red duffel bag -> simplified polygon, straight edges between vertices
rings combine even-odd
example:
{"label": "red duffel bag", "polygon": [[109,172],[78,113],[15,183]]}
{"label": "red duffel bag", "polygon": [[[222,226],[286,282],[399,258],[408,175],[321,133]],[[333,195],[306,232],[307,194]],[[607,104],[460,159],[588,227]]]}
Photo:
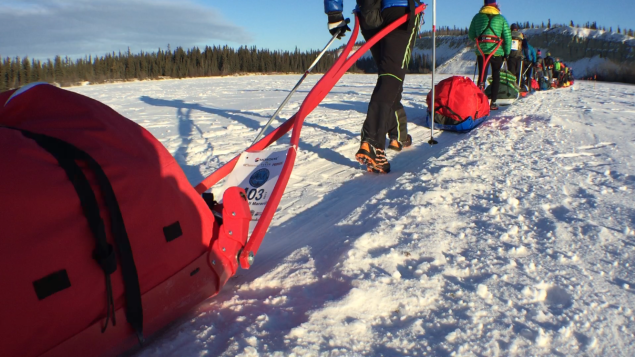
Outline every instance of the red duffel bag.
{"label": "red duffel bag", "polygon": [[205,200],[196,192],[171,154],[148,131],[96,100],[46,84],[36,84],[0,94],[0,272],[0,328],[2,356],[85,356],[114,355],[136,344],[210,296],[215,295],[237,268],[236,255],[246,242],[248,226],[251,216],[242,188],[229,188],[224,195],[223,210],[230,210],[223,223],[218,222]]}
{"label": "red duffel bag", "polygon": [[[435,87],[436,91],[434,108],[435,108],[434,122],[439,125],[439,129],[462,131],[470,130],[484,120],[490,113],[489,101],[487,97],[470,78],[459,76],[453,76],[440,81]],[[427,96],[427,102],[428,108],[431,108],[432,95],[431,91]],[[430,109],[428,109],[428,122],[430,117]]]}

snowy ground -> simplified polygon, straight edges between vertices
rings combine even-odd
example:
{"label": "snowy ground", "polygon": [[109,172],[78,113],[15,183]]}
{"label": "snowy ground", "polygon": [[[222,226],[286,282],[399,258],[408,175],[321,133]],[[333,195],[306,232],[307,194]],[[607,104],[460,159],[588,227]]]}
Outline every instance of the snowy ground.
{"label": "snowy ground", "polygon": [[[591,355],[622,356],[635,355],[635,172],[635,86],[578,81],[573,88],[534,94],[513,106],[495,113],[490,120],[469,134],[437,133],[438,146],[428,146],[429,130],[421,126],[430,76],[408,76],[403,94],[415,147],[390,157],[393,172],[383,176],[365,173],[353,159],[358,144],[359,132],[376,77],[371,75],[347,75],[306,121],[295,169],[276,217],[251,270],[239,272],[219,296],[209,300],[161,334],[136,356],[300,356]],[[245,148],[297,80],[299,76],[251,76],[86,86],[72,90],[102,101],[149,129],[173,153],[194,184]],[[306,92],[320,76],[310,76],[281,116],[292,116]]]}

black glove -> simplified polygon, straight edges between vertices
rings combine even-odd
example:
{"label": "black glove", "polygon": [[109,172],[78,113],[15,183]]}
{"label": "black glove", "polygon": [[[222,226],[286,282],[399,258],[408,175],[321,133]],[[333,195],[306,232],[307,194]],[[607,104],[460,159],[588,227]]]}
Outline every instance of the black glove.
{"label": "black glove", "polygon": [[509,57],[508,55],[504,55],[503,58],[504,61],[507,62]]}
{"label": "black glove", "polygon": [[352,31],[347,24],[351,21],[348,19],[344,19],[344,18],[341,12],[332,12],[328,14],[328,29],[332,36],[335,36],[337,33],[337,38],[340,39],[345,36],[346,31]]}

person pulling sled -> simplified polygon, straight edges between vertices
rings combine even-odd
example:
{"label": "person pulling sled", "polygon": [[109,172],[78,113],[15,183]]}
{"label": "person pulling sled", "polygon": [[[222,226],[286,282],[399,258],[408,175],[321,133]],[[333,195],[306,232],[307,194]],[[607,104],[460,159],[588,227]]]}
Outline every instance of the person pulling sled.
{"label": "person pulling sled", "polygon": [[556,87],[559,87],[560,85],[561,77],[562,63],[560,59],[561,58],[556,58],[556,60],[554,62],[553,74],[553,78],[554,78],[556,83]]}
{"label": "person pulling sled", "polygon": [[544,60],[541,56],[541,50],[537,48],[536,53],[535,75],[535,77],[539,86],[539,90],[543,90],[543,88],[546,88],[546,84],[544,84],[545,80],[544,75],[544,70],[545,66],[544,64]]}
{"label": "person pulling sled", "polygon": [[550,88],[551,88],[554,76],[554,70],[555,62],[550,52],[547,52],[546,56],[544,60],[544,66],[545,74],[548,78],[549,89]]}
{"label": "person pulling sled", "polygon": [[533,70],[536,64],[537,60],[536,52],[533,46],[531,46],[526,38],[522,42],[522,48],[524,60],[523,65],[525,69],[523,70],[521,87],[525,86],[529,89],[531,89],[531,81],[533,77]]}
{"label": "person pulling sled", "polygon": [[[390,173],[390,166],[385,151],[387,134],[390,140],[388,148],[398,152],[412,144],[412,138],[407,132],[407,120],[405,111],[401,102],[404,80],[417,32],[418,16],[414,16],[415,0],[357,0],[357,6],[355,10],[359,16],[362,35],[368,40],[394,21],[408,13],[413,14],[407,22],[387,35],[371,48],[371,53],[378,69],[378,79],[369,103],[367,114],[361,133],[361,145],[355,157],[358,162],[366,165],[369,172]],[[328,28],[333,36],[339,31],[342,35],[349,28],[342,14],[344,0],[324,0],[325,12],[328,16]]]}
{"label": "person pulling sled", "polygon": [[476,50],[479,73],[478,85],[483,90],[489,64],[492,69],[491,99],[490,110],[497,110],[498,106],[496,102],[500,84],[500,72],[503,62],[509,57],[511,49],[512,41],[510,27],[506,19],[502,15],[496,0],[484,0],[484,5],[476,15],[472,19],[469,30],[469,39],[477,42]]}
{"label": "person pulling sled", "polygon": [[518,25],[515,23],[511,25],[511,34],[512,40],[510,54],[507,60],[508,70],[517,78],[521,78],[521,64],[523,60],[522,43],[524,39],[524,35],[519,29]]}

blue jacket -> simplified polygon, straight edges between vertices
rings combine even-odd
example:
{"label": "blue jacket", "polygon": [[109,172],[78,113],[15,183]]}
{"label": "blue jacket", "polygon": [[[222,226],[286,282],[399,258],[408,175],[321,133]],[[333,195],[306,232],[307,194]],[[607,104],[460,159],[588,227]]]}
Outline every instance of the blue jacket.
{"label": "blue jacket", "polygon": [[527,43],[527,44],[525,47],[523,44],[523,54],[525,58],[529,61],[536,64],[537,58],[535,49],[531,45]]}
{"label": "blue jacket", "polygon": [[[324,0],[324,5],[325,13],[334,12],[343,12],[343,0]],[[398,6],[408,7],[408,0],[382,0],[382,10],[386,8]]]}

